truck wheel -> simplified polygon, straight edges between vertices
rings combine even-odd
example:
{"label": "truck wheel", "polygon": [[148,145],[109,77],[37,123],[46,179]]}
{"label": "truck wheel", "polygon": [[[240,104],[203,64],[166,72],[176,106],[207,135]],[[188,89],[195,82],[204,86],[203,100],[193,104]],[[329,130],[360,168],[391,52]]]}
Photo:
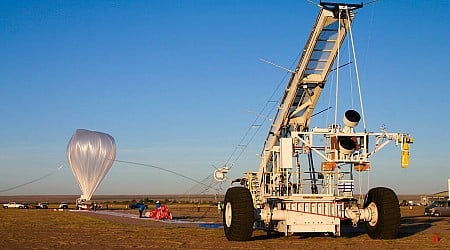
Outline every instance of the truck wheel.
{"label": "truck wheel", "polygon": [[243,187],[232,187],[227,190],[224,201],[224,210],[223,217],[224,229],[226,237],[229,241],[246,241],[250,240],[253,231],[254,215],[254,211],[253,202],[251,194],[249,190]]}
{"label": "truck wheel", "polygon": [[400,224],[400,217],[401,219],[399,203],[397,196],[391,189],[384,187],[377,187],[370,190],[366,196],[364,204],[364,208],[370,208],[371,210],[372,219],[366,223],[367,232],[370,238],[375,239],[393,239],[397,237]]}
{"label": "truck wheel", "polygon": [[440,215],[440,213],[439,212],[435,212],[434,215],[435,217],[439,217]]}

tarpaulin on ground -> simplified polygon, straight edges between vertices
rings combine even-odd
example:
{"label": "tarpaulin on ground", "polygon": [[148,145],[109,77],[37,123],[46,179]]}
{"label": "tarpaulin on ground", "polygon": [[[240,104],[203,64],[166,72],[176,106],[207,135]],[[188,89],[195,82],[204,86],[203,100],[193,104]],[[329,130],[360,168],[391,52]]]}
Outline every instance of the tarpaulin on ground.
{"label": "tarpaulin on ground", "polygon": [[151,218],[160,220],[165,219],[172,220],[172,215],[170,211],[166,205],[161,205],[160,207],[155,209],[150,212],[149,213],[149,217]]}

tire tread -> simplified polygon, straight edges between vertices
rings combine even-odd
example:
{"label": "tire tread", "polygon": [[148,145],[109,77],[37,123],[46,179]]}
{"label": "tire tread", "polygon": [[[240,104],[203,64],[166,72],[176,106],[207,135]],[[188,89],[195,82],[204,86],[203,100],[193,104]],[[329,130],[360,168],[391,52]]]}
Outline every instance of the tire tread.
{"label": "tire tread", "polygon": [[223,215],[224,228],[225,234],[228,240],[233,241],[246,241],[250,240],[253,232],[254,213],[253,202],[252,197],[249,190],[243,187],[233,187],[228,189],[226,193],[224,202],[225,206],[229,202],[231,203],[232,211],[232,219],[230,227],[226,226],[225,219],[226,211]]}
{"label": "tire tread", "polygon": [[366,201],[363,207],[367,207],[371,202],[375,202],[377,206],[378,214],[378,221],[375,226],[371,226],[366,222],[366,226],[369,237],[373,239],[393,239],[397,238],[399,228],[400,224],[400,211],[398,199],[395,193],[391,189],[384,187],[377,187],[372,189],[368,192]]}

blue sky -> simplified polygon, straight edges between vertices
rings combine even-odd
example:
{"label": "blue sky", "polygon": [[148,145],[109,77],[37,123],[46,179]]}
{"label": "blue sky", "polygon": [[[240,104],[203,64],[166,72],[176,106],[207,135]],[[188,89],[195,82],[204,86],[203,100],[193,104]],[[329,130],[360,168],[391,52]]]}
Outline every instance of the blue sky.
{"label": "blue sky", "polygon": [[[318,12],[318,8],[307,1],[1,1],[0,9],[0,190],[24,183],[54,171],[61,163],[66,166],[44,180],[0,194],[76,194],[80,192],[66,159],[66,146],[74,131],[79,128],[105,132],[113,136],[117,144],[117,159],[148,164],[169,169],[199,180],[212,173],[214,167],[224,163],[256,117],[253,113],[261,110],[286,73],[259,60],[263,58],[287,67],[293,64],[302,50]],[[448,1],[378,1],[359,10],[353,25],[368,129],[376,132],[384,123],[391,132],[411,132],[416,140],[411,151],[410,169],[399,169],[399,148],[390,145],[372,158],[373,169],[370,175],[370,186],[390,186],[399,193],[432,193],[445,190],[450,173],[450,134],[446,128],[450,123],[447,98],[450,88],[448,81],[450,46],[450,5]],[[146,194],[183,193],[195,183],[183,178],[153,169],[115,163],[95,194]],[[256,155],[260,152],[267,128],[262,128],[230,173],[230,177],[239,177],[245,171],[257,171],[259,161]],[[325,108],[328,95],[324,93],[317,109]]]}

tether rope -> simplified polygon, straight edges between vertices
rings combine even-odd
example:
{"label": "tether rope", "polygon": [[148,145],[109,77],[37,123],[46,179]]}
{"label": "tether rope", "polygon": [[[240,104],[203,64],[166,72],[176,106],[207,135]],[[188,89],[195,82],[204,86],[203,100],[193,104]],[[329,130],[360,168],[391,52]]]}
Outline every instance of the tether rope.
{"label": "tether rope", "polygon": [[0,193],[9,191],[34,183],[46,178],[52,175],[64,167],[64,164],[61,164],[57,169],[45,175],[38,178],[32,180],[19,185],[14,186],[12,187],[1,190],[0,189]]}
{"label": "tether rope", "polygon": [[124,163],[128,164],[135,165],[157,169],[163,171],[182,177],[189,180],[206,187],[213,189],[217,191],[220,191],[220,189],[207,185],[197,180],[180,173],[167,169],[160,167],[154,165],[141,163],[129,161],[117,160],[116,158],[115,162]]}

